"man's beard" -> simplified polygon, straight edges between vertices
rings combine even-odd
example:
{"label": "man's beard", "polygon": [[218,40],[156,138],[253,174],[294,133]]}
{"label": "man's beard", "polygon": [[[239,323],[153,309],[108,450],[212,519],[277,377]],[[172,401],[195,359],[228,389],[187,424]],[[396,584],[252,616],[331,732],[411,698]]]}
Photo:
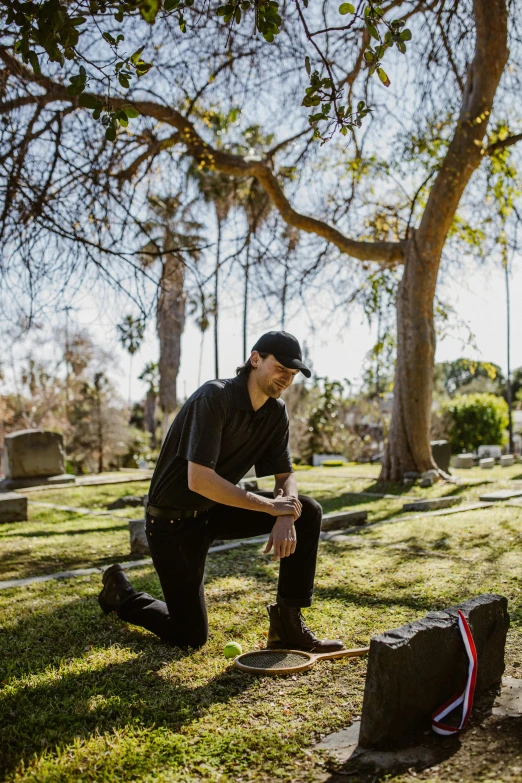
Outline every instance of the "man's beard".
{"label": "man's beard", "polygon": [[272,380],[268,380],[261,388],[262,388],[263,393],[272,398],[277,399],[280,397],[284,389],[279,386]]}

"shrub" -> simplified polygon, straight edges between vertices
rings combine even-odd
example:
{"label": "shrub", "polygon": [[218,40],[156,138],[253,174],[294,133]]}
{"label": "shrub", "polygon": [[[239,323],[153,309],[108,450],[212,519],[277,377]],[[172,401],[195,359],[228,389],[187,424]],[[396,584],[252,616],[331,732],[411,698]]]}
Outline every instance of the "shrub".
{"label": "shrub", "polygon": [[448,437],[453,453],[476,451],[479,445],[501,445],[505,439],[504,432],[508,425],[508,407],[506,402],[503,398],[487,393],[475,393],[477,394],[459,395],[443,405],[448,421]]}

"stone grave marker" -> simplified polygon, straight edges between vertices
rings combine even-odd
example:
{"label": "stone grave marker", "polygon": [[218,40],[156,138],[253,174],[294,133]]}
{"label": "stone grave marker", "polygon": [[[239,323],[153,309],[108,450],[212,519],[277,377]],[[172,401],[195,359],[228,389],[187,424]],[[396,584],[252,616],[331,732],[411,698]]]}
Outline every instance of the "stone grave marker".
{"label": "stone grave marker", "polygon": [[497,445],[482,445],[478,447],[478,454],[479,460],[482,458],[487,458],[500,459],[502,451],[501,446]]}
{"label": "stone grave marker", "polygon": [[450,472],[449,471],[451,455],[451,448],[449,442],[446,440],[431,441],[432,456],[434,461],[438,467],[440,469],[446,473]]}
{"label": "stone grave marker", "polygon": [[23,430],[5,436],[4,445],[4,466],[5,478],[0,484],[0,490],[8,490],[45,484],[53,484],[74,482],[74,477],[65,473],[65,455],[63,441],[63,436],[59,433],[40,430]]}
{"label": "stone grave marker", "polygon": [[129,520],[130,546],[130,550],[131,554],[140,555],[149,555],[150,553],[145,531],[145,519],[137,519],[135,520]]}
{"label": "stone grave marker", "polygon": [[427,511],[447,508],[462,503],[462,497],[451,496],[449,497],[445,497],[413,501],[404,504],[402,510],[405,511]]}
{"label": "stone grave marker", "polygon": [[354,526],[363,525],[367,522],[368,511],[364,510],[358,510],[354,511],[347,511],[330,513],[323,516],[321,529],[324,531],[339,530]]}
{"label": "stone grave marker", "polygon": [[491,502],[501,501],[510,499],[518,497],[522,497],[522,490],[506,489],[492,492],[481,495],[479,499],[482,501]]}
{"label": "stone grave marker", "polygon": [[487,458],[483,458],[479,459],[479,467],[482,469],[492,469],[495,465],[495,459],[492,457],[485,457]]}
{"label": "stone grave marker", "polygon": [[27,521],[27,505],[28,501],[27,497],[14,492],[0,493],[0,523],[16,522],[21,521]]}
{"label": "stone grave marker", "polygon": [[457,624],[457,609],[461,610],[469,623],[474,639],[478,656],[478,672],[475,694],[475,700],[492,688],[500,685],[504,667],[504,651],[509,622],[506,597],[498,595],[484,594],[444,611],[430,613],[422,619],[371,638],[360,730],[359,745],[364,748],[385,748],[404,741],[413,735],[430,729],[432,713],[462,689],[466,681],[468,660]]}
{"label": "stone grave marker", "polygon": [[337,461],[341,461],[347,464],[349,464],[345,456],[341,454],[326,454],[328,453],[320,454],[315,454],[315,452],[312,456],[312,463],[313,467],[321,466],[323,462],[333,460]]}
{"label": "stone grave marker", "polygon": [[507,467],[511,466],[515,464],[515,458],[513,454],[504,454],[506,455],[501,455],[500,459],[500,463],[501,467]]}
{"label": "stone grave marker", "polygon": [[464,453],[456,456],[454,460],[454,467],[460,469],[469,469],[473,468],[474,464],[474,459],[472,454],[468,453]]}

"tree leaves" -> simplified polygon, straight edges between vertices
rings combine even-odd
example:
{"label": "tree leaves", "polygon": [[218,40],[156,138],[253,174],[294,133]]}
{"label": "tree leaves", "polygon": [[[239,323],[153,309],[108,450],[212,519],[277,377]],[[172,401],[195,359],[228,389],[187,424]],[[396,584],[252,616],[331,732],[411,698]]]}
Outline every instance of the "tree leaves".
{"label": "tree leaves", "polygon": [[390,81],[387,75],[383,69],[381,68],[377,68],[377,73],[379,77],[379,78],[384,85],[384,86],[389,87],[390,85]]}
{"label": "tree leaves", "polygon": [[[121,23],[128,17],[140,17],[149,25],[154,25],[161,14],[176,14],[180,32],[185,34],[189,20],[187,12],[194,4],[195,0],[87,0],[86,4],[80,6],[85,16],[67,0],[28,0],[15,3],[6,3],[5,21],[7,28],[16,30],[14,50],[38,75],[42,55],[63,66],[67,59],[81,64],[79,73],[70,77],[66,92],[72,97],[81,97],[86,89],[88,77],[76,49],[89,13],[93,17],[109,13],[115,23]],[[404,19],[387,20],[384,0],[363,0],[358,4],[342,1],[338,7],[340,15],[353,17],[347,27],[359,20],[366,29],[371,41],[364,52],[364,60],[371,76],[376,73],[382,84],[388,88],[390,81],[381,63],[387,49],[394,46],[402,53],[406,53],[406,43],[412,39],[412,31],[406,28]],[[339,105],[343,97],[330,76],[326,61],[319,52],[326,73],[313,72],[310,57],[305,57],[305,69],[310,81],[303,102],[304,106],[315,110],[310,119],[313,124],[323,121],[350,129],[357,126],[363,114],[347,109],[340,112]],[[212,10],[227,25],[242,25],[254,16],[255,30],[261,34],[267,43],[273,43],[283,24],[278,0],[222,0],[223,4]],[[142,59],[143,46],[129,56],[116,52],[125,39],[112,24],[97,30],[101,41],[108,45],[118,61],[115,65],[113,56],[106,59],[111,64],[101,68],[110,84],[113,78],[120,90],[130,90],[134,76],[140,78],[152,68],[152,64]],[[91,96],[83,98],[81,105],[92,110],[94,119],[107,120],[106,131],[107,138],[111,139],[118,125],[128,121],[128,115],[119,116],[108,104],[104,105]],[[113,76],[106,73],[105,67],[113,68]],[[308,0],[303,0],[302,8],[308,9]],[[99,74],[93,71],[92,79],[99,80]]]}
{"label": "tree leaves", "polygon": [[161,0],[141,0],[141,3],[139,4],[139,8],[142,18],[151,25],[155,23],[157,15],[160,9],[161,5]]}

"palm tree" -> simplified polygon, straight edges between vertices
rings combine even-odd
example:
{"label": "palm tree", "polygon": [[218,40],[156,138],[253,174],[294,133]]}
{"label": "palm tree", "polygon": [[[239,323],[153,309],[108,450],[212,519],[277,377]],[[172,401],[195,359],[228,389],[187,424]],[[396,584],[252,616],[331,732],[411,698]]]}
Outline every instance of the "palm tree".
{"label": "palm tree", "polygon": [[191,298],[190,305],[190,314],[195,316],[196,323],[200,330],[201,335],[200,340],[199,361],[198,368],[198,388],[201,384],[202,362],[203,357],[204,337],[210,325],[210,316],[214,316],[215,310],[214,300],[213,296],[205,294],[204,289],[199,289],[197,297]]}
{"label": "palm tree", "polygon": [[148,385],[145,402],[144,413],[145,425],[151,437],[150,445],[153,450],[156,446],[156,406],[159,382],[159,367],[158,363],[148,362],[139,376],[139,380],[145,381]]}
{"label": "palm tree", "polygon": [[[217,238],[216,245],[214,280],[214,343],[215,377],[219,378],[219,276],[221,264],[221,248],[223,227],[232,208],[237,205],[238,193],[238,185],[236,179],[225,174],[208,169],[203,169],[193,161],[188,169],[188,177],[195,182],[205,202],[214,206]],[[206,115],[214,137],[214,145],[219,149],[226,149],[227,145],[223,144],[223,137],[226,132],[237,120],[240,114],[239,110],[233,108],[226,114],[215,111]]]}
{"label": "palm tree", "polygon": [[145,330],[145,324],[142,319],[136,319],[131,314],[127,314],[117,326],[120,342],[128,352],[130,356],[129,377],[128,404],[130,410],[131,402],[132,365],[133,355],[137,352],[142,342]]}
{"label": "palm tree", "polygon": [[216,246],[214,276],[214,343],[215,377],[219,378],[219,278],[221,263],[221,251],[223,228],[230,211],[234,205],[236,198],[237,185],[235,179],[225,174],[202,170],[197,165],[192,165],[189,169],[189,177],[197,182],[198,189],[205,201],[214,207],[217,239]]}
{"label": "palm tree", "polygon": [[[272,204],[265,191],[254,178],[241,182],[238,189],[237,203],[243,212],[247,223],[247,234],[245,252],[244,276],[243,315],[243,353],[245,362],[248,354],[248,318],[251,242],[259,229],[269,216],[272,208]],[[252,125],[243,132],[243,140],[236,146],[236,150],[239,154],[263,158],[272,145],[273,135],[264,136],[259,125]]]}
{"label": "palm tree", "polygon": [[181,204],[180,195],[162,198],[155,196],[149,198],[151,217],[143,227],[151,239],[141,251],[142,266],[148,267],[159,259],[161,264],[161,272],[156,314],[157,332],[160,346],[159,365],[159,407],[163,414],[162,433],[164,439],[169,427],[171,418],[177,406],[177,378],[179,370],[181,354],[181,337],[184,329],[186,302],[185,285],[186,257],[196,261],[200,258],[202,240],[201,233],[202,225],[191,218],[189,208]]}

